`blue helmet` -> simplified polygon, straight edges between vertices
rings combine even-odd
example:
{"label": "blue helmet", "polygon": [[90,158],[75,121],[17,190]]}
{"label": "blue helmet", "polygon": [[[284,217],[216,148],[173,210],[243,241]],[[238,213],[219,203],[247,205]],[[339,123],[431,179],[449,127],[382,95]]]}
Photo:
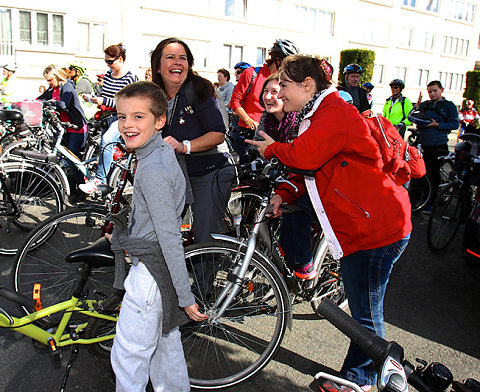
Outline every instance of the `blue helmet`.
{"label": "blue helmet", "polygon": [[239,68],[244,70],[251,67],[251,65],[249,63],[245,62],[237,62],[239,63],[235,64],[233,68],[235,69]]}
{"label": "blue helmet", "polygon": [[340,97],[346,101],[344,102],[350,103],[348,104],[353,104],[353,99],[351,95],[347,92],[343,90],[339,90]]}
{"label": "blue helmet", "polygon": [[374,85],[369,82],[366,83],[365,84],[364,82],[363,87],[371,89],[375,88],[374,87]]}
{"label": "blue helmet", "polygon": [[350,64],[346,66],[343,71],[343,74],[346,75],[354,73],[362,74],[363,73],[363,69],[360,65],[356,64]]}

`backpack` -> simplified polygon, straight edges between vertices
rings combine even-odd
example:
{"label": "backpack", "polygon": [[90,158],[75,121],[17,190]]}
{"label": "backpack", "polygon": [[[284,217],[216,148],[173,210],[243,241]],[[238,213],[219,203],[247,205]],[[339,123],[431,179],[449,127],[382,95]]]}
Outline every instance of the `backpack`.
{"label": "backpack", "polygon": [[384,117],[379,115],[367,117],[363,115],[364,120],[369,129],[371,134],[378,144],[382,156],[383,164],[382,170],[389,175],[396,184],[400,186],[408,182],[412,178],[418,178],[423,177],[426,173],[425,163],[419,151],[405,142],[394,125]]}

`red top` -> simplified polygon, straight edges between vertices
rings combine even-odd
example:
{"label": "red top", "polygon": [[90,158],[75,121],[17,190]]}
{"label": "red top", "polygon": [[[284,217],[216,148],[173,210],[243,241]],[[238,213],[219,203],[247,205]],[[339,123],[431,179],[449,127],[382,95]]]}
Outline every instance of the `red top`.
{"label": "red top", "polygon": [[[258,123],[264,110],[264,109],[259,102],[259,98],[262,93],[262,88],[266,79],[271,73],[267,65],[265,63],[260,69],[247,96],[245,96],[247,90],[250,84],[255,68],[253,67],[248,68],[242,73],[238,82],[232,94],[230,102],[230,107],[234,112],[238,107],[242,107],[249,116]],[[247,125],[240,117],[239,122],[239,126],[247,128]]]}
{"label": "red top", "polygon": [[[315,181],[321,201],[334,232],[344,252],[344,256],[360,250],[367,250],[388,245],[401,239],[412,231],[411,208],[408,193],[404,187],[396,185],[390,177],[381,170],[382,165],[381,156],[378,145],[355,107],[342,100],[337,92],[326,96],[312,117],[303,121],[312,121],[307,130],[291,143],[275,143],[266,148],[265,155],[270,160],[274,155],[284,164],[291,167],[308,170],[322,168],[316,172]],[[302,175],[292,175],[291,179],[299,188],[299,192],[295,193],[290,185],[283,184],[276,191],[286,202],[290,203],[301,196],[307,189]]]}

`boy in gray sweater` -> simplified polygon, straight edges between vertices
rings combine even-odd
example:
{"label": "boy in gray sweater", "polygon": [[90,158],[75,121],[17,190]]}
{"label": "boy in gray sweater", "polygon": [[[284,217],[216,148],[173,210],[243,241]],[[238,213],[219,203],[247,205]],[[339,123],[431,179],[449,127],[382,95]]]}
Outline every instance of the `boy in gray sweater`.
{"label": "boy in gray sweater", "polygon": [[124,283],[121,274],[122,264],[116,265],[115,286],[126,289],[116,329],[116,334],[111,354],[111,363],[116,376],[116,391],[135,392],[144,391],[150,377],[154,391],[189,391],[189,379],[178,326],[188,321],[185,312],[194,322],[207,319],[206,315],[200,313],[191,290],[185,263],[180,227],[185,195],[185,181],[172,147],[163,141],[160,130],[166,122],[167,100],[158,86],[150,82],[136,82],[125,87],[116,94],[119,128],[128,150],[136,150],[138,162],[135,174],[131,213],[127,229],[117,221],[111,238],[113,250],[123,249],[131,255],[132,265]]}

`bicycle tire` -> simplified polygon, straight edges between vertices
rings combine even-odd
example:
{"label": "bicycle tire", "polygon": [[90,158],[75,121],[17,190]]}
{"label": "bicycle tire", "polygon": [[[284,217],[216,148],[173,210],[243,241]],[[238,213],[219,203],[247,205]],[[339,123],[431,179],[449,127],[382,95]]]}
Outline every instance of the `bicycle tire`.
{"label": "bicycle tire", "polygon": [[411,210],[412,214],[416,214],[424,210],[427,205],[431,202],[432,196],[432,183],[431,179],[429,175],[426,175],[420,178],[412,178],[408,183],[406,187],[409,195],[411,206]]}
{"label": "bicycle tire", "polygon": [[[348,302],[341,275],[340,262],[332,257],[329,251],[325,237],[323,237],[319,245],[319,255],[315,255],[316,260],[321,261],[315,266],[318,271],[317,277],[313,281],[314,288],[320,280],[320,283],[317,297],[321,297],[319,299],[310,301],[310,303],[315,313],[318,317],[323,319],[323,316],[317,310],[323,298],[327,298],[333,302],[337,306],[341,309],[347,308]],[[321,262],[321,266],[319,269],[320,262]]]}
{"label": "bicycle tire", "polygon": [[[28,297],[32,297],[33,286],[36,282],[41,284],[41,301],[44,308],[48,306],[70,299],[76,286],[81,268],[79,264],[66,263],[65,258],[71,251],[80,249],[89,245],[101,236],[101,230],[107,215],[107,210],[100,207],[89,207],[67,210],[45,221],[29,235],[17,253],[12,273],[14,287],[16,291]],[[102,295],[107,296],[113,293],[114,266],[94,269],[86,287],[88,291],[88,298],[96,298],[94,290],[98,290]],[[23,308],[26,313],[30,313],[29,309]],[[61,317],[58,314],[49,317]]]}
{"label": "bicycle tire", "polygon": [[[98,318],[92,318],[88,323],[88,325],[85,330],[85,336],[87,339],[91,339],[115,334],[116,322],[110,320]],[[110,357],[111,349],[113,345],[113,340],[114,339],[88,345],[88,350],[95,356],[102,359],[109,359]],[[122,298],[121,296],[114,294],[105,300],[102,305],[103,309],[100,313],[112,316],[118,316],[120,310]]]}
{"label": "bicycle tire", "polygon": [[[273,266],[254,255],[238,294],[220,319],[215,322],[211,319],[198,323],[190,323],[180,328],[184,350],[192,387],[203,389],[218,389],[234,385],[253,377],[269,362],[280,347],[288,323],[289,295],[279,273]],[[186,249],[185,255],[191,281],[195,281],[192,265],[207,257],[216,267],[216,273],[212,275],[213,286],[207,298],[197,294],[197,302],[202,310],[211,316],[215,313],[214,304],[228,279],[232,279],[231,271],[243,258],[245,248],[239,250],[234,244],[219,242],[193,245]]]}
{"label": "bicycle tire", "polygon": [[[10,217],[5,213],[0,214],[0,254],[11,255],[16,253],[18,246],[24,238],[26,232],[30,231],[37,227],[40,223],[62,211],[64,206],[62,193],[54,179],[42,170],[31,165],[23,163],[16,164],[12,162],[1,165],[0,169],[5,176],[5,180],[8,192],[10,193],[19,212],[16,217]],[[0,191],[0,207],[8,209],[9,202],[5,191]]]}
{"label": "bicycle tire", "polygon": [[463,198],[461,189],[453,182],[449,184],[441,187],[434,204],[428,221],[427,230],[427,240],[429,248],[436,253],[440,253],[445,250],[454,238],[460,225],[462,216],[465,214],[465,203]]}

